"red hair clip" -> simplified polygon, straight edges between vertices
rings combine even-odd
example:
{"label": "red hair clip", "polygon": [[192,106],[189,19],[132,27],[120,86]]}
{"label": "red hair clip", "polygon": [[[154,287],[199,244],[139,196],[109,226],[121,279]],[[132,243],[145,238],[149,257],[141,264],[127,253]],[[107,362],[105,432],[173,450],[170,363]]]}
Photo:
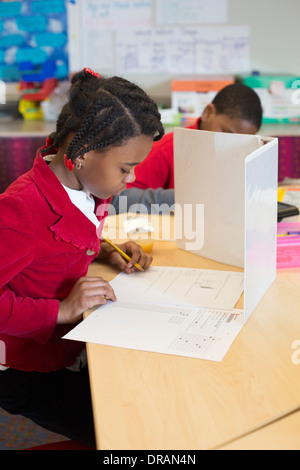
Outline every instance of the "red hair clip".
{"label": "red hair clip", "polygon": [[64,163],[67,168],[71,171],[72,171],[74,167],[74,162],[73,164],[72,160],[67,158],[66,154],[64,154]]}
{"label": "red hair clip", "polygon": [[92,69],[84,67],[84,69],[85,73],[90,74],[98,78],[102,78],[101,75],[93,71]]}

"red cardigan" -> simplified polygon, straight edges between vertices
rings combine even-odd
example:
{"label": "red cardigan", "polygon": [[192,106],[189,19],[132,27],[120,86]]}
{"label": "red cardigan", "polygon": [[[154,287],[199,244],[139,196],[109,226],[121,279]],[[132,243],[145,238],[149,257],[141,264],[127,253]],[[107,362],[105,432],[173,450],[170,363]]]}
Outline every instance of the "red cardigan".
{"label": "red cardigan", "polygon": [[[0,197],[0,289],[0,339],[5,345],[6,366],[22,370],[50,371],[59,369],[72,365],[85,344],[61,339],[74,325],[56,325],[59,306],[59,302],[68,295],[78,278],[86,275],[89,265],[100,251],[100,241],[96,233],[95,225],[73,204],[59,181],[42,157],[37,156],[32,169],[27,173],[16,180]],[[107,201],[96,200],[96,214],[102,213],[97,219],[102,220],[107,215],[106,206]]]}
{"label": "red cardigan", "polygon": [[[143,189],[151,188],[155,189],[159,188],[168,189],[174,189],[174,156],[173,133],[172,132],[164,135],[164,136],[160,141],[154,142],[150,152],[144,161],[135,167],[135,175],[136,179],[133,183],[127,184],[127,188],[136,187]],[[201,118],[200,118],[191,126],[187,128],[191,129],[198,129],[199,122]]]}

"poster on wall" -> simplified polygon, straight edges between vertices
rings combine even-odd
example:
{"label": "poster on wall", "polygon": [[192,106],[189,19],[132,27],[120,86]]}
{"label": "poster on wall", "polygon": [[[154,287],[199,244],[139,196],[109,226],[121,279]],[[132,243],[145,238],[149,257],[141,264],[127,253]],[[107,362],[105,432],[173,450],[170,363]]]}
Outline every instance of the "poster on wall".
{"label": "poster on wall", "polygon": [[225,74],[244,73],[248,72],[250,64],[250,28],[246,26],[203,26],[196,28],[180,28],[176,27],[162,28],[147,28],[129,31],[125,37],[121,32],[117,32],[116,49],[116,61],[117,73],[121,74],[134,73],[149,73],[200,74]]}
{"label": "poster on wall", "polygon": [[130,74],[155,74],[159,73],[174,74],[235,74],[248,73],[250,68],[250,26],[231,26],[225,24],[228,20],[228,0],[217,0],[213,2],[205,0],[75,0],[67,2],[69,41],[69,56],[70,72],[75,71],[85,66],[90,67],[100,73],[125,75]]}
{"label": "poster on wall", "polygon": [[152,26],[152,0],[84,0],[84,7],[82,13],[85,30],[92,28],[102,29],[106,28],[110,29],[129,28],[140,26]]}
{"label": "poster on wall", "polygon": [[213,0],[215,1],[207,0],[156,0],[155,15],[155,20],[157,25],[178,25],[191,24],[226,23],[228,19],[228,0]]}
{"label": "poster on wall", "polygon": [[71,72],[77,71],[83,66],[87,66],[101,73],[106,72],[112,72],[115,68],[115,30],[121,30],[123,35],[134,27],[151,27],[153,20],[153,5],[152,0],[120,0],[116,1],[112,0],[78,0],[67,3],[69,40],[69,64]]}

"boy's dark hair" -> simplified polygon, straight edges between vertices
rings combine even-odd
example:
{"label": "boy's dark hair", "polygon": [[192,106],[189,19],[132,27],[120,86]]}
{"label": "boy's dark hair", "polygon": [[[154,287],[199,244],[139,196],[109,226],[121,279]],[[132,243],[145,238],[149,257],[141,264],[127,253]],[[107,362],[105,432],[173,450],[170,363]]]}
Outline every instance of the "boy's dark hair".
{"label": "boy's dark hair", "polygon": [[72,76],[68,101],[63,107],[57,121],[56,132],[50,135],[53,144],[45,150],[48,154],[50,150],[61,146],[70,134],[75,134],[66,152],[67,157],[73,161],[79,156],[93,150],[105,151],[109,146],[120,146],[128,139],[141,135],[151,136],[154,140],[158,140],[164,135],[164,131],[156,103],[138,86],[120,77],[100,78],[84,70]]}
{"label": "boy's dark hair", "polygon": [[225,87],[217,94],[212,102],[216,109],[217,114],[225,114],[231,118],[239,118],[247,121],[255,125],[259,129],[261,125],[263,112],[260,100],[258,96],[254,90],[247,86],[242,84],[233,84]]}

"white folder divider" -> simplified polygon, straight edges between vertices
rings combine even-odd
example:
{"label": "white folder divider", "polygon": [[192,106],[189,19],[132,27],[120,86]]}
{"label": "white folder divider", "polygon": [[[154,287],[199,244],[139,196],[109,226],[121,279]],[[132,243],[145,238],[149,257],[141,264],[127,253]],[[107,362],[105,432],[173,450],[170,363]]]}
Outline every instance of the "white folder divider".
{"label": "white folder divider", "polygon": [[244,268],[244,323],[248,319],[276,277],[277,219],[278,153],[278,139],[259,136],[212,132],[177,128],[174,132],[175,202],[175,222],[176,244],[180,248],[222,263]]}

